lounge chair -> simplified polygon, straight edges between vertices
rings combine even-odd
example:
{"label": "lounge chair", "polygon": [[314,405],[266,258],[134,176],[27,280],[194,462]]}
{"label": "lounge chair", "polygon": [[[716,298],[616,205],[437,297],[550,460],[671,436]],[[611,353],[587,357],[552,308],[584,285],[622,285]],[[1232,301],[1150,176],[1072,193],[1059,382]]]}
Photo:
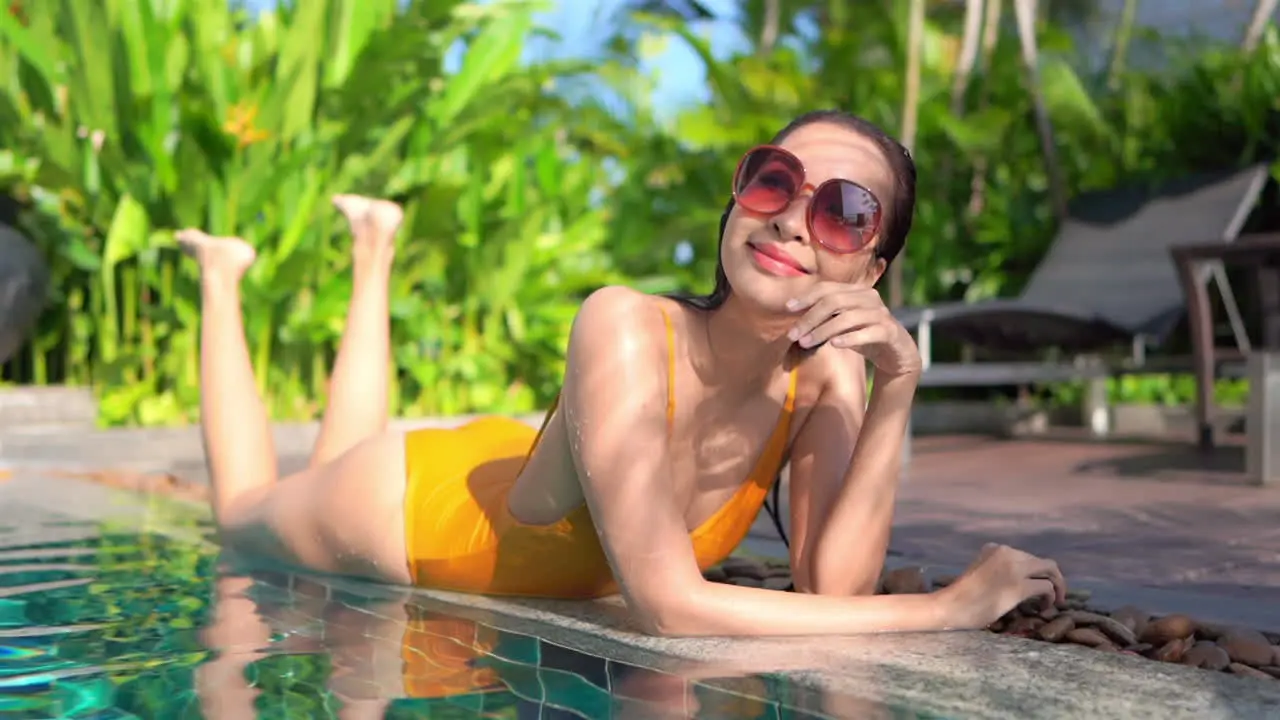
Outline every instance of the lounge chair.
{"label": "lounge chair", "polygon": [[[895,310],[895,316],[917,335],[926,366],[921,385],[935,387],[1002,386],[1084,379],[1101,379],[1121,369],[1095,360],[1085,362],[1080,357],[1128,343],[1132,356],[1125,370],[1147,367],[1144,349],[1164,342],[1185,313],[1186,302],[1170,252],[1173,246],[1219,240],[1230,242],[1238,236],[1268,179],[1268,165],[1259,163],[1242,169],[1183,178],[1154,187],[1133,187],[1081,195],[1071,204],[1070,215],[1019,297],[968,303],[959,302]],[[1051,348],[1077,358],[1070,361],[993,362],[936,364],[931,361],[931,345],[935,335],[999,353],[1037,354]],[[1237,343],[1246,343],[1244,328],[1221,264],[1205,268],[1219,286]]]}

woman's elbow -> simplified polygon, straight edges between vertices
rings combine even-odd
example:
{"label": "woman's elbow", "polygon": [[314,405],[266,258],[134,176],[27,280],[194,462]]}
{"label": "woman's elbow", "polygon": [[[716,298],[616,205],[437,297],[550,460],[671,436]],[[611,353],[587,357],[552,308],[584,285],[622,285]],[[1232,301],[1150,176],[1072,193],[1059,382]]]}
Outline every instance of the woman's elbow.
{"label": "woman's elbow", "polygon": [[699,601],[693,591],[678,593],[664,593],[655,596],[631,598],[629,603],[632,608],[636,625],[641,632],[656,637],[687,637],[706,634],[707,630],[704,623],[697,619]]}

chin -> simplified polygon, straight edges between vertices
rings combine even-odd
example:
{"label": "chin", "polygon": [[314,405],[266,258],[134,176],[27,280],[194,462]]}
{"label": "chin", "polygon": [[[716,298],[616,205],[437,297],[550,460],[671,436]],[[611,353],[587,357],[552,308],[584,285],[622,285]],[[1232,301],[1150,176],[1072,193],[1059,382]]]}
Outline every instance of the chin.
{"label": "chin", "polygon": [[735,294],[745,303],[753,308],[770,315],[788,315],[793,313],[785,307],[788,301],[804,293],[818,280],[813,275],[795,276],[781,276],[769,274],[757,268],[748,261],[742,264],[735,263],[734,267],[726,266],[725,271]]}

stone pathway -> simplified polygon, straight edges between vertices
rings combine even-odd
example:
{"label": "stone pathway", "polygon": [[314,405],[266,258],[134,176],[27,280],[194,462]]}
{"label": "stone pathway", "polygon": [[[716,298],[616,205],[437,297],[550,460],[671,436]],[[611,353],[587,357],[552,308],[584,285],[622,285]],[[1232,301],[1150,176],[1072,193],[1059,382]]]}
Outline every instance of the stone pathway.
{"label": "stone pathway", "polygon": [[[1000,542],[1057,560],[1069,579],[1090,579],[1275,603],[1280,615],[1280,487],[1260,488],[1243,483],[1243,448],[1227,446],[1207,458],[1185,444],[1111,443],[939,436],[915,439],[915,454],[900,491],[890,551],[901,557],[934,564],[964,567],[986,542]],[[763,513],[752,532],[757,539],[777,538],[771,522]]]}
{"label": "stone pathway", "polygon": [[[914,456],[900,490],[891,550],[898,559],[963,568],[986,542],[1002,542],[1057,560],[1071,580],[1097,580],[1137,587],[1163,588],[1280,606],[1280,488],[1249,487],[1243,480],[1243,448],[1230,446],[1204,457],[1188,443],[1109,443],[1075,440],[1009,440],[969,436],[934,436],[914,439]],[[0,432],[0,471],[6,461],[34,468],[80,471],[112,468],[171,472],[186,480],[203,481],[200,444],[194,428],[158,430],[19,434]],[[303,464],[315,430],[311,425],[276,427],[277,446],[288,469]],[[780,549],[771,520],[762,512],[747,544]],[[403,421],[414,426],[430,421]]]}

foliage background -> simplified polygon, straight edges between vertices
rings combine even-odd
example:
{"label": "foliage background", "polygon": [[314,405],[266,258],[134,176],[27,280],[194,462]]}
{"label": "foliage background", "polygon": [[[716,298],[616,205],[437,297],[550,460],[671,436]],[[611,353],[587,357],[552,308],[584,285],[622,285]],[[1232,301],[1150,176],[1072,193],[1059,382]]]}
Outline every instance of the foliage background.
{"label": "foliage background", "polygon": [[[10,199],[0,219],[18,225],[43,249],[53,267],[55,292],[33,341],[0,375],[9,382],[93,385],[105,424],[169,424],[196,419],[197,307],[193,270],[173,250],[172,231],[188,225],[248,238],[262,258],[246,282],[247,323],[257,373],[277,419],[310,419],[320,411],[349,291],[347,241],[327,197],[336,192],[376,193],[405,203],[408,218],[393,292],[394,412],[405,415],[527,411],[546,404],[558,388],[567,329],[580,298],[603,283],[624,283],[652,291],[708,288],[714,264],[715,227],[738,154],[808,108],[851,108],[896,133],[903,121],[909,2],[867,0],[854,12],[841,0],[778,0],[777,32],[770,31],[766,1],[747,0],[736,17],[748,46],[716,56],[700,30],[708,10],[693,2],[629,2],[607,23],[606,53],[593,60],[529,59],[530,42],[556,42],[552,28],[538,27],[534,3],[443,0],[314,0],[255,15],[219,0],[51,0],[13,5],[0,19],[0,184]],[[1158,37],[1120,21],[1097,31],[1098,2],[1054,2],[1037,24],[1039,82],[1025,77],[1012,10],[1004,7],[963,92],[955,93],[965,2],[927,2],[915,149],[920,169],[918,215],[904,264],[903,296],[908,303],[1012,294],[1023,284],[1055,231],[1048,170],[1033,117],[1038,96],[1053,122],[1053,146],[1067,193],[1276,157],[1280,131],[1280,43],[1271,27],[1251,53],[1232,42]],[[641,59],[664,43],[688,43],[705,62],[711,99],[666,117],[656,111]],[[1164,376],[1116,382],[1115,399],[1177,404],[1189,398],[1189,378]],[[1274,226],[1277,204],[1270,193],[1251,227]],[[461,68],[447,72],[445,54],[463,48]],[[1239,384],[1222,385],[1224,399],[1240,396]]]}

